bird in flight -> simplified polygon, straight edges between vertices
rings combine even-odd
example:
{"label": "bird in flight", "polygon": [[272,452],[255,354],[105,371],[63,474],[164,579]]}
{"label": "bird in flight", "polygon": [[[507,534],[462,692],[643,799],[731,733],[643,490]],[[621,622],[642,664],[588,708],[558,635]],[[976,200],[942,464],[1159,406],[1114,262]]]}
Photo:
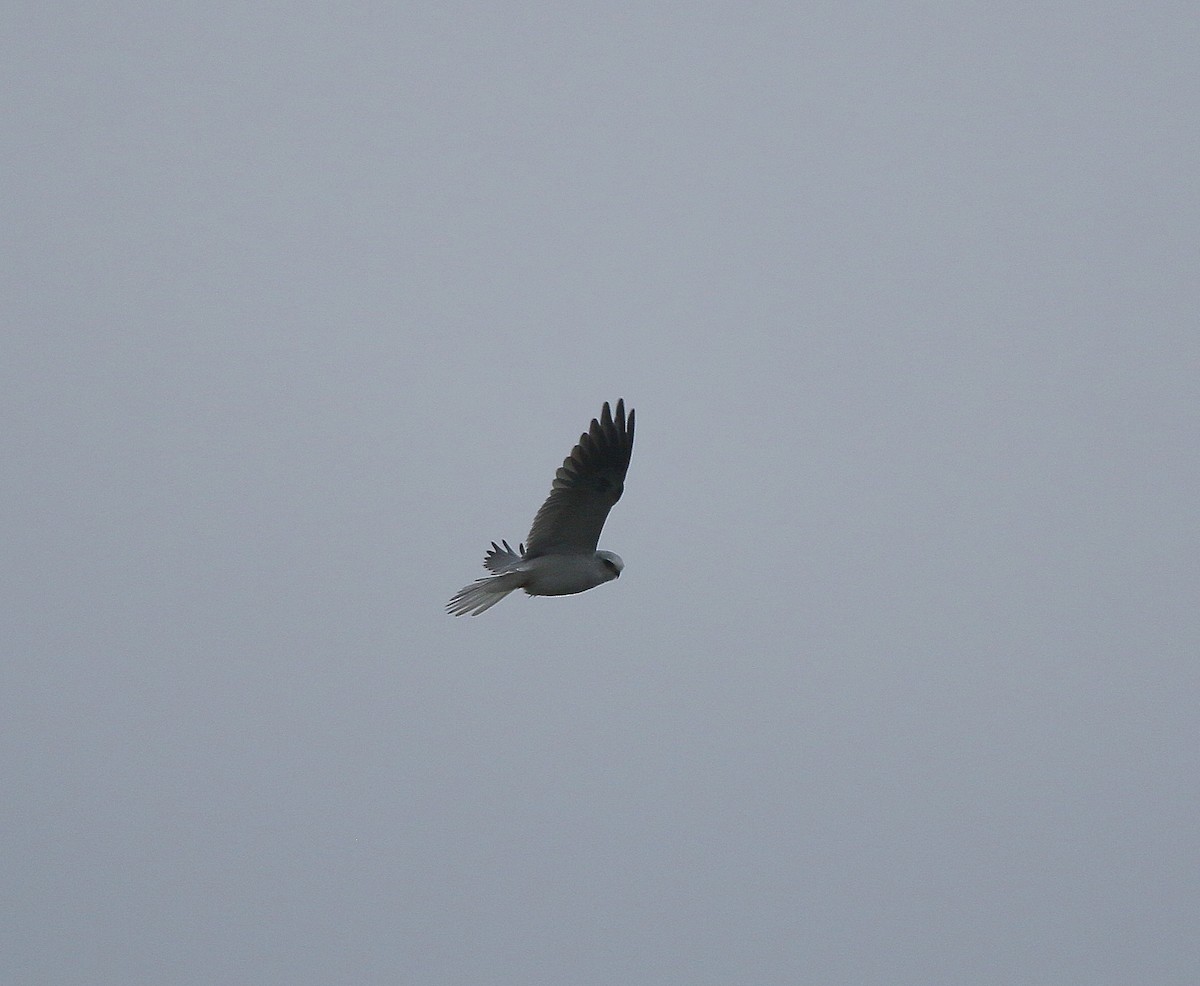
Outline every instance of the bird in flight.
{"label": "bird in flight", "polygon": [[634,439],[634,412],[631,408],[627,418],[623,399],[617,401],[615,417],[605,401],[600,417],[591,421],[590,426],[557,471],[550,494],[537,513],[525,543],[514,551],[506,541],[491,545],[483,564],[492,574],[461,588],[445,606],[451,615],[479,615],[518,588],[533,596],[577,594],[620,576],[624,563],[616,553],[597,549],[600,533],[610,510],[622,495]]}

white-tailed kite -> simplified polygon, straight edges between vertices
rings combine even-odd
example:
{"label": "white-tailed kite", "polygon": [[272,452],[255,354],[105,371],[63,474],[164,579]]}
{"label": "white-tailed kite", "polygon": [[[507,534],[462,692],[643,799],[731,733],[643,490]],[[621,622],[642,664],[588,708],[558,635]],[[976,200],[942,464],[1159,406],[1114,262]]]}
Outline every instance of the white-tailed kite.
{"label": "white-tailed kite", "polygon": [[492,573],[459,590],[446,606],[448,613],[455,615],[479,615],[519,587],[530,595],[548,596],[578,593],[618,578],[625,564],[613,551],[596,550],[601,531],[611,507],[620,499],[631,456],[634,434],[634,410],[626,414],[623,398],[617,402],[615,420],[607,402],[556,473],[550,494],[536,515],[525,543],[514,551],[505,540],[490,547],[483,564]]}

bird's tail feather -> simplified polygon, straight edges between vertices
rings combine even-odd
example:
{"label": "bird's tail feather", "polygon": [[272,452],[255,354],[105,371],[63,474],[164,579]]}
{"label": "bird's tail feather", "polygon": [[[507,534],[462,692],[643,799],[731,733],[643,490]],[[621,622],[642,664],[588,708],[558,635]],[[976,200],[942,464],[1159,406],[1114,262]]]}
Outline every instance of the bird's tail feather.
{"label": "bird's tail feather", "polygon": [[520,588],[526,576],[525,572],[511,572],[482,578],[460,589],[446,605],[447,612],[452,615],[478,615],[493,606],[514,590]]}

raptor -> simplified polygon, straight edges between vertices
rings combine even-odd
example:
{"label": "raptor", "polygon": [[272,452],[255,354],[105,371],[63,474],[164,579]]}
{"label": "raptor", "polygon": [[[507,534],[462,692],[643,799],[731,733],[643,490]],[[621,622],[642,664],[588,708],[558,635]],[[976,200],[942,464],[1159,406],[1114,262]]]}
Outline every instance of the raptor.
{"label": "raptor", "polygon": [[534,596],[555,596],[582,592],[619,577],[625,565],[620,557],[611,551],[597,549],[601,531],[609,512],[621,497],[633,447],[635,418],[633,409],[627,413],[623,399],[617,401],[615,415],[606,401],[598,419],[594,418],[556,473],[549,496],[537,512],[526,541],[515,550],[505,541],[493,542],[483,562],[490,574],[460,589],[445,606],[451,615],[479,615],[519,588]]}

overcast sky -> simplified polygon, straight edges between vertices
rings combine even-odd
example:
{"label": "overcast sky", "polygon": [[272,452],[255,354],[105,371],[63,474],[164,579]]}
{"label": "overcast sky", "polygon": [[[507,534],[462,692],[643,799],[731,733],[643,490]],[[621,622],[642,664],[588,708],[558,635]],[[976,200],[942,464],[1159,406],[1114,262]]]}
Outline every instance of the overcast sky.
{"label": "overcast sky", "polygon": [[[2,14],[2,205],[0,818],[3,828],[0,981],[15,984],[881,984],[1180,984],[1200,982],[1200,192],[1200,19],[1189,3],[503,3],[257,4],[17,3]],[[622,579],[573,598],[510,598],[479,618],[448,618],[443,603],[475,576],[491,539],[521,540],[562,459],[605,399],[636,407],[639,431],[625,492],[600,541],[627,562]]]}

